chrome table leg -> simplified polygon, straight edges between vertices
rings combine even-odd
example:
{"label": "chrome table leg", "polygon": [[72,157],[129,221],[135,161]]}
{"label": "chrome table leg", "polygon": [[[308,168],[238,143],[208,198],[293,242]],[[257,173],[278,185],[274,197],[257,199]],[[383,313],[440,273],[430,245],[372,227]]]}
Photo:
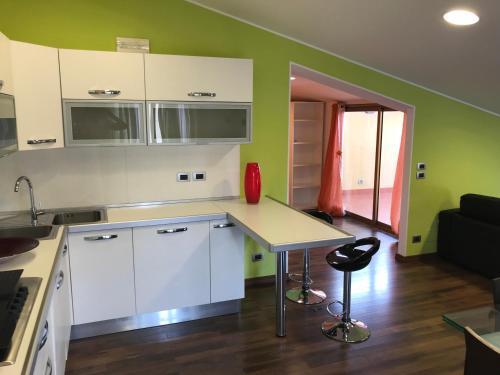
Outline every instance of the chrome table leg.
{"label": "chrome table leg", "polygon": [[278,252],[276,258],[276,276],[275,280],[276,308],[276,334],[278,337],[282,337],[286,336],[286,321],[285,288],[286,262],[287,254],[286,252]]}

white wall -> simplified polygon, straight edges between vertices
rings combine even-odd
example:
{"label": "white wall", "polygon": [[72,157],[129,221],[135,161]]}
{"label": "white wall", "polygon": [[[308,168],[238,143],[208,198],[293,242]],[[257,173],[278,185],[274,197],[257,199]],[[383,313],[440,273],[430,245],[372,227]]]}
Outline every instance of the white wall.
{"label": "white wall", "polygon": [[[129,203],[229,196],[239,196],[240,170],[240,147],[232,145],[206,145],[208,146],[124,147],[92,147],[18,152],[0,159],[0,211],[9,211],[29,208],[29,199],[26,187],[22,186],[20,193],[13,192],[15,180],[22,175],[28,176],[34,184],[35,195],[39,208],[50,208]],[[176,182],[176,173],[183,171],[204,171],[208,174],[206,181],[184,183]]]}
{"label": "white wall", "polygon": [[[347,190],[364,189],[373,188],[376,146],[377,116],[376,112],[349,112],[345,114],[343,133],[343,169],[342,173],[343,179],[343,189]],[[393,187],[395,172],[400,143],[403,120],[403,112],[384,112],[384,124],[382,142],[382,151],[380,183],[381,188]]]}

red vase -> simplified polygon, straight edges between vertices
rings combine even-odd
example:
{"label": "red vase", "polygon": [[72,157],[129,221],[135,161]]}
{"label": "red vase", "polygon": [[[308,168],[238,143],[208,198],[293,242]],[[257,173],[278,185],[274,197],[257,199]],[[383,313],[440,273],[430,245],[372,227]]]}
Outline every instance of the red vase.
{"label": "red vase", "polygon": [[247,163],[246,167],[245,176],[245,194],[247,203],[251,204],[255,204],[259,202],[261,190],[261,179],[260,168],[258,163]]}

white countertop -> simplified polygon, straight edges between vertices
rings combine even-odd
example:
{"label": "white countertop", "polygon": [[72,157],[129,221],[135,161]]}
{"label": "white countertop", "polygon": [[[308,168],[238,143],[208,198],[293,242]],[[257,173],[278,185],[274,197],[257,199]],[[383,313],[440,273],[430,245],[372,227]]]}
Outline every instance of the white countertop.
{"label": "white countertop", "polygon": [[60,244],[64,231],[64,227],[60,227],[56,237],[51,240],[41,240],[39,246],[33,250],[23,254],[7,262],[0,264],[0,271],[4,271],[18,269],[25,269],[20,277],[41,277],[42,281],[35,300],[23,337],[18,353],[16,363],[9,366],[0,367],[0,375],[17,375],[22,374],[31,366],[33,355],[32,349],[37,347],[34,344],[38,334],[37,329],[40,321],[44,312],[45,302],[51,291],[47,287],[48,283],[52,278],[53,269],[56,265],[56,261]]}
{"label": "white countertop", "polygon": [[69,233],[78,232],[105,230],[132,227],[178,223],[205,220],[229,219],[239,226],[244,232],[269,251],[274,252],[286,251],[337,245],[354,242],[355,237],[320,220],[312,217],[267,197],[263,197],[258,204],[247,204],[245,199],[213,200],[183,203],[171,203],[154,205],[130,206],[111,208],[107,209],[107,222],[78,225],[69,228]]}

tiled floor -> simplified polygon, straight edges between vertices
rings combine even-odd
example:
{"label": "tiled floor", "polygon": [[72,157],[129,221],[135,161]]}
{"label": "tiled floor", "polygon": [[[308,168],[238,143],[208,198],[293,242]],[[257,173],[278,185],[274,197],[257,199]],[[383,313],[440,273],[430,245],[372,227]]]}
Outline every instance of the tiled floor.
{"label": "tiled floor", "polygon": [[[373,210],[373,189],[360,189],[358,190],[343,190],[343,198],[344,206],[346,210],[355,214],[371,219]],[[379,209],[379,221],[386,224],[390,225],[390,216],[392,197],[392,188],[380,188]]]}

